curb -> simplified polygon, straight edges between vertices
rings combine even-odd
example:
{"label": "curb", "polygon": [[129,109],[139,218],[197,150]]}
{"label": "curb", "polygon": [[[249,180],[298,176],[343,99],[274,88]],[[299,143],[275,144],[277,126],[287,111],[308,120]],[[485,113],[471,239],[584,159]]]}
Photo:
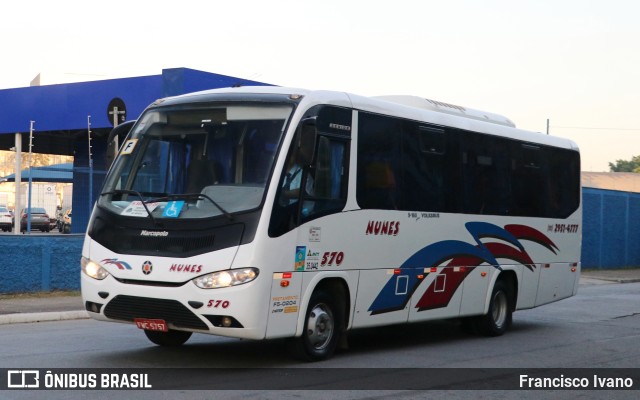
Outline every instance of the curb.
{"label": "curb", "polygon": [[78,319],[89,319],[88,311],[82,310],[77,311],[51,312],[27,313],[21,313],[0,315],[0,325],[8,324],[29,323],[51,321],[73,320]]}
{"label": "curb", "polygon": [[597,280],[622,284],[627,283],[636,283],[640,282],[640,277],[624,277],[608,276],[585,274],[581,274],[581,279]]}
{"label": "curb", "polygon": [[592,277],[588,277],[588,279],[602,280],[603,281],[618,283],[624,284],[625,283],[636,283],[640,282],[640,278],[614,278],[602,277],[594,276]]}

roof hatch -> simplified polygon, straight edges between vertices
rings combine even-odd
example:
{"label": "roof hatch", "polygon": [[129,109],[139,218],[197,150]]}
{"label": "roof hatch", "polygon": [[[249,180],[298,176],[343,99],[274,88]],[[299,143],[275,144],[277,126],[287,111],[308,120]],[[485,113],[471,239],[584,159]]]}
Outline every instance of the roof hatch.
{"label": "roof hatch", "polygon": [[492,123],[515,128],[515,124],[511,120],[504,116],[497,114],[446,103],[416,96],[404,95],[391,95],[387,96],[375,96],[374,98],[390,102],[407,106],[439,112],[468,118]]}

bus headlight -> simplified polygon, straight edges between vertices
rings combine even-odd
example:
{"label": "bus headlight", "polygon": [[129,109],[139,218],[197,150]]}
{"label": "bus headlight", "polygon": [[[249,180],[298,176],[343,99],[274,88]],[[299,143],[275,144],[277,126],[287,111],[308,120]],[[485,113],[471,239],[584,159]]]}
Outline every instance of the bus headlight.
{"label": "bus headlight", "polygon": [[209,289],[221,288],[239,285],[253,281],[258,275],[260,271],[256,268],[245,268],[241,269],[221,271],[204,275],[193,279],[194,284],[200,288]]}
{"label": "bus headlight", "polygon": [[86,275],[90,277],[98,280],[102,280],[106,278],[109,274],[107,270],[105,269],[99,264],[85,257],[81,257],[81,266],[82,270]]}

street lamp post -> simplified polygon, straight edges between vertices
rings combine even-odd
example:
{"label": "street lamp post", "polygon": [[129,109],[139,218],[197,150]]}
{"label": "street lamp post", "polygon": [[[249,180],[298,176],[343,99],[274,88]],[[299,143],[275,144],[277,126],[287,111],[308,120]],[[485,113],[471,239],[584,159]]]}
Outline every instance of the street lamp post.
{"label": "street lamp post", "polygon": [[16,154],[15,161],[15,182],[14,205],[14,215],[13,219],[14,225],[14,234],[20,234],[20,214],[22,207],[22,201],[20,188],[21,184],[21,169],[22,147],[22,133],[15,133],[15,150]]}

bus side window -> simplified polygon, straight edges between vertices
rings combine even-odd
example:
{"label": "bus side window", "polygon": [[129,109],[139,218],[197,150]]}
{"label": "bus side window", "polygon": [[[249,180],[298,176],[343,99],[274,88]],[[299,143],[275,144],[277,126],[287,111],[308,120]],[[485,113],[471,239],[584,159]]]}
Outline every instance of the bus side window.
{"label": "bus side window", "polygon": [[303,126],[297,132],[287,155],[287,160],[279,182],[279,188],[273,208],[269,229],[269,233],[273,238],[281,235],[296,227],[300,221],[298,213],[300,206],[300,199],[302,195],[309,196],[315,194],[315,182],[313,174],[307,162],[312,159],[311,155],[314,144],[307,140],[303,140],[303,134],[302,129],[315,129],[313,125]]}
{"label": "bus side window", "polygon": [[277,237],[308,221],[342,211],[346,203],[348,179],[349,147],[351,140],[351,126],[352,110],[338,107],[319,105],[308,110],[303,117],[289,148],[284,168],[280,175],[279,188],[275,198],[269,228],[269,236]]}
{"label": "bus side window", "polygon": [[536,217],[545,217],[547,213],[545,208],[547,200],[547,191],[544,183],[545,179],[548,175],[546,168],[546,163],[541,154],[542,150],[539,146],[520,143],[515,143],[512,147],[515,167],[512,175],[513,185],[514,202],[515,210],[514,215]]}
{"label": "bus side window", "polygon": [[357,186],[357,202],[362,209],[371,209],[394,210],[400,209],[402,205],[401,198],[403,185],[402,178],[402,153],[400,143],[402,131],[402,124],[399,119],[390,117],[377,115],[361,112],[359,116],[359,125]]}
{"label": "bus side window", "polygon": [[347,191],[345,170],[347,170],[346,159],[347,152],[346,147],[347,141],[339,140],[332,140],[325,136],[320,136],[317,149],[316,160],[311,176],[306,179],[310,180],[313,179],[314,184],[313,193],[305,192],[303,197],[302,212],[302,221],[304,222],[323,215],[341,211],[346,202],[346,195]]}

